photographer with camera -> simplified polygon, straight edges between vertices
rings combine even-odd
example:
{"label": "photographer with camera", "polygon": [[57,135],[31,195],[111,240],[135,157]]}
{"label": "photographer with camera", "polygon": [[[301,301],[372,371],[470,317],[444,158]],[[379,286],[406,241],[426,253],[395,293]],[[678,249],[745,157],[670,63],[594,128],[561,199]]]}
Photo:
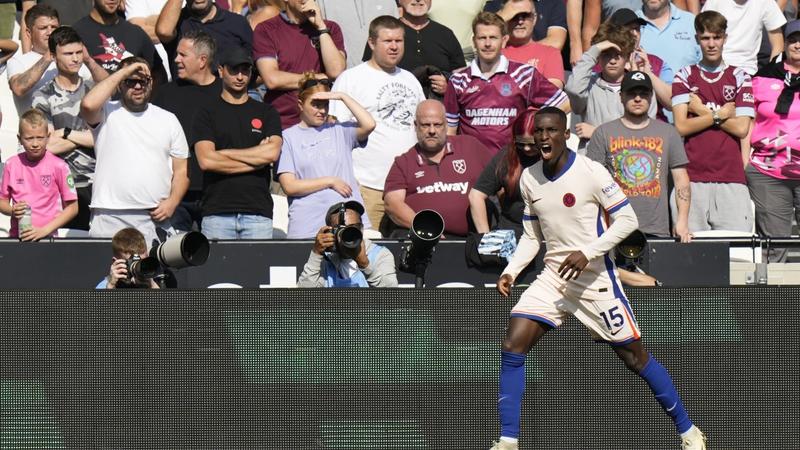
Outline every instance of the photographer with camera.
{"label": "photographer with camera", "polygon": [[148,261],[148,251],[144,236],[141,232],[133,228],[125,228],[115,233],[112,239],[112,249],[113,255],[108,275],[95,288],[99,289],[140,288],[147,289],[159,289],[160,287],[153,278],[157,273]]}
{"label": "photographer with camera", "polygon": [[394,258],[391,252],[385,247],[378,245],[363,237],[361,217],[364,213],[364,207],[357,201],[338,202],[329,208],[326,215],[325,226],[320,229],[316,236],[313,250],[298,280],[298,287],[398,287]]}

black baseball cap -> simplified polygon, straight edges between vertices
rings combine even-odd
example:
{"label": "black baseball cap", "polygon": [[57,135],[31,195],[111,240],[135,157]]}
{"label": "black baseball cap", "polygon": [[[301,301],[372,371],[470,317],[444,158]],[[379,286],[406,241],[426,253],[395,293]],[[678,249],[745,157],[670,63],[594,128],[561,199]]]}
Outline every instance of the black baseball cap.
{"label": "black baseball cap", "polygon": [[621,90],[624,92],[637,88],[643,87],[651,91],[653,90],[653,86],[649,76],[643,72],[639,71],[632,71],[625,74],[621,84]]}
{"label": "black baseball cap", "polygon": [[346,202],[338,202],[332,205],[329,209],[325,218],[326,224],[330,226],[331,224],[331,216],[339,212],[343,206],[346,210],[352,210],[358,213],[359,217],[364,214],[365,210],[362,204],[355,200],[351,200]]}
{"label": "black baseball cap", "polygon": [[220,55],[219,62],[220,64],[231,68],[246,64],[252,66],[254,65],[251,54],[242,47],[233,46],[233,47],[228,48]]}
{"label": "black baseball cap", "polygon": [[626,8],[621,8],[612,14],[612,15],[608,20],[615,25],[624,26],[628,25],[635,22],[641,26],[648,24],[645,20],[637,15],[633,10]]}

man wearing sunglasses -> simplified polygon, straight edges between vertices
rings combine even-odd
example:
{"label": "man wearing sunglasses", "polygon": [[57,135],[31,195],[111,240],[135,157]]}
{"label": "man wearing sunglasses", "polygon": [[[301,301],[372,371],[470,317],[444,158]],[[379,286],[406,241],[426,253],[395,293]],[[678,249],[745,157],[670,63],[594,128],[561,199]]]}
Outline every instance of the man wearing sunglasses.
{"label": "man wearing sunglasses", "polygon": [[[187,165],[188,147],[184,133],[175,115],[150,103],[153,80],[148,62],[141,57],[130,57],[121,61],[119,70],[98,84],[86,94],[81,103],[81,115],[95,134],[96,166],[91,206],[90,236],[109,238],[122,228],[133,227],[143,233],[148,243],[158,238],[157,228],[169,233],[173,231],[170,219],[188,187]],[[110,100],[115,93],[120,93],[120,101]]]}
{"label": "man wearing sunglasses", "polygon": [[537,21],[537,11],[533,0],[509,0],[497,14],[506,21],[509,32],[509,39],[506,46],[502,52],[509,60],[533,66],[538,71],[552,83],[560,88],[564,88],[565,76],[560,52],[554,47],[542,44],[533,40],[534,28]]}
{"label": "man wearing sunglasses", "polygon": [[254,65],[249,52],[242,48],[233,48],[219,55],[220,65],[218,69],[223,85],[222,94],[216,100],[203,105],[195,116],[191,135],[200,168],[204,171],[201,207],[203,233],[210,239],[272,239],[272,222],[273,204],[269,189],[271,164],[278,160],[282,143],[281,125],[278,113],[271,105],[254,100],[248,96],[248,85],[253,74]]}

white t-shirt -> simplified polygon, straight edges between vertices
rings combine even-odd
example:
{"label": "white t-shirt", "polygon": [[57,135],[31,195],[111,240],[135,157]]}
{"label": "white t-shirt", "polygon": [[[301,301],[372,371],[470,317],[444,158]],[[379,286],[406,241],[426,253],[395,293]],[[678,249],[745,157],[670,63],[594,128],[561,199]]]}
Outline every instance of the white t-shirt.
{"label": "white t-shirt", "polygon": [[738,4],[733,0],[707,0],[702,11],[717,11],[727,19],[727,30],[728,38],[723,49],[723,59],[727,64],[742,68],[752,76],[757,70],[757,55],[761,45],[762,33],[762,27],[769,31],[778,29],[786,23],[786,19],[776,2],[772,0],[749,0],[742,4]]}
{"label": "white t-shirt", "polygon": [[[21,97],[14,96],[14,101],[18,114],[20,115],[32,108],[33,94],[43,86],[55,78],[58,73],[55,62],[53,60],[40,79],[28,93]],[[17,52],[8,62],[7,66],[9,79],[14,76],[24,72],[31,68],[41,59],[42,54],[33,51],[23,54]],[[92,75],[88,68],[82,64],[79,74],[87,83],[92,83]]]}
{"label": "white t-shirt", "polygon": [[175,115],[152,104],[142,113],[134,113],[126,110],[119,101],[106,102],[103,111],[103,120],[94,128],[96,164],[91,208],[114,209],[147,209],[156,207],[160,201],[169,196],[171,190],[172,170],[171,158],[188,159],[188,146],[182,127]]}
{"label": "white t-shirt", "polygon": [[[373,68],[366,62],[342,72],[331,90],[347,93],[368,111],[378,124],[369,137],[366,147],[353,149],[354,174],[360,184],[372,189],[383,190],[386,177],[395,157],[407,151],[417,143],[414,122],[417,105],[425,99],[421,85],[411,73],[398,67],[392,74]],[[331,101],[329,114],[336,116],[340,122],[354,120],[351,111],[341,101]]]}
{"label": "white t-shirt", "polygon": [[167,0],[126,0],[125,5],[125,11],[126,19],[141,17],[147,17],[155,15],[158,16],[160,13]]}

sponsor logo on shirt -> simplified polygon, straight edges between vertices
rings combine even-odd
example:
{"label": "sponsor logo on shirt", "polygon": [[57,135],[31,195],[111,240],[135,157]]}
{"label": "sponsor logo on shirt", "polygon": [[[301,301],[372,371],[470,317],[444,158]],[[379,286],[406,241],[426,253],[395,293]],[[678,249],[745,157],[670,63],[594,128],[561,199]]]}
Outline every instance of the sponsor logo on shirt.
{"label": "sponsor logo on shirt", "polygon": [[74,190],[75,186],[75,183],[73,178],[71,174],[68,174],[66,178],[66,182],[70,190]]}
{"label": "sponsor logo on shirt", "polygon": [[453,169],[459,174],[463,174],[465,173],[467,168],[466,163],[464,159],[460,159],[458,160],[454,160],[452,161]]}
{"label": "sponsor logo on shirt", "polygon": [[611,184],[603,188],[602,187],[602,192],[609,198],[613,197],[620,189],[618,184],[616,182],[612,182]]}
{"label": "sponsor logo on shirt", "polygon": [[416,189],[417,193],[421,194],[426,193],[426,194],[446,192],[458,192],[462,194],[466,194],[469,186],[469,182],[448,183],[437,181],[431,185],[423,186],[418,186]]}
{"label": "sponsor logo on shirt", "polygon": [[468,108],[465,112],[466,116],[472,119],[470,122],[472,126],[505,126],[509,125],[511,119],[516,118],[518,114],[517,108]]}

